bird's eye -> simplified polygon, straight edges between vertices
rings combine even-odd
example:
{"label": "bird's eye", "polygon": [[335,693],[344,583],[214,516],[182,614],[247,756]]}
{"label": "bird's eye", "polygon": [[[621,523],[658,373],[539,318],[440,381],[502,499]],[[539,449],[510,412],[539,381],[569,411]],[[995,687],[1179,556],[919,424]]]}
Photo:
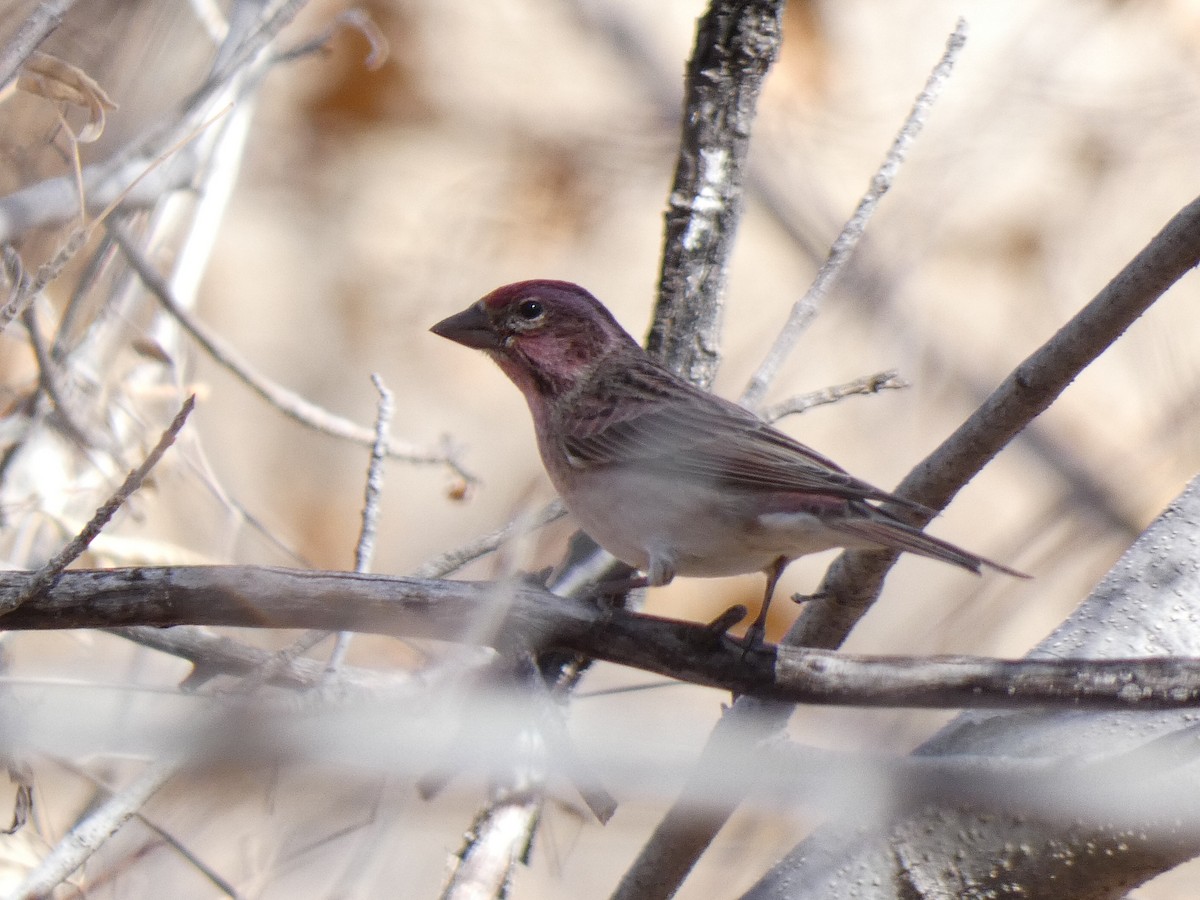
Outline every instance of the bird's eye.
{"label": "bird's eye", "polygon": [[516,311],[522,318],[528,321],[532,321],[538,319],[544,314],[544,308],[542,303],[536,300],[531,299],[527,299],[518,304]]}

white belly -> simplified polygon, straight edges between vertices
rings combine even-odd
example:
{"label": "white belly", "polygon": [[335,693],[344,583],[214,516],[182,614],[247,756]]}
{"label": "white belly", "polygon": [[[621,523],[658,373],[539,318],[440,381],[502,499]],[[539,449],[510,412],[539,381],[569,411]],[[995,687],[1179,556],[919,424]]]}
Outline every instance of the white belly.
{"label": "white belly", "polygon": [[825,526],[818,518],[805,512],[758,515],[751,502],[737,492],[719,491],[709,486],[637,472],[610,469],[602,472],[575,473],[573,486],[557,485],[564,501],[586,533],[618,559],[646,573],[654,560],[683,576],[715,577],[766,570],[780,555],[789,559],[845,545],[845,537]]}

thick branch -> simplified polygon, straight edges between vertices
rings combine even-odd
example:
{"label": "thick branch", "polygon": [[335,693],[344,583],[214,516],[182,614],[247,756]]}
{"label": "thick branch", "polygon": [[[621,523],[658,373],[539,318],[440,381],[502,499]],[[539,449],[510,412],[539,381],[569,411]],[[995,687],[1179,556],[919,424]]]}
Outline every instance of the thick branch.
{"label": "thick branch", "polygon": [[686,71],[686,95],[680,152],[666,216],[666,233],[658,302],[647,342],[648,350],[695,384],[710,386],[717,370],[721,296],[725,285],[727,264],[742,211],[745,162],[758,96],[767,72],[776,57],[781,41],[782,0],[716,0],[698,23],[695,49]]}
{"label": "thick branch", "polygon": [[[895,491],[938,511],[1024,427],[1047,408],[1078,375],[1107,348],[1176,281],[1200,263],[1200,197],[1185,206],[1103,290],[1049,340],[1020,364],[968,420],[910,473]],[[834,562],[822,585],[820,593],[830,599],[809,604],[787,638],[809,646],[838,647],[878,595],[884,577],[896,558],[894,554],[857,551],[845,553]]]}
{"label": "thick branch", "polygon": [[[960,806],[951,801],[877,821],[868,829],[856,818],[828,823],[795,849],[747,895],[760,900],[791,897],[832,898],[844,896],[829,879],[831,869],[855,871],[870,888],[861,892],[863,898],[887,900],[913,896],[912,882],[923,884],[920,896],[956,896],[967,881],[989,896],[1123,898],[1132,887],[1200,852],[1200,835],[1167,804],[1139,806],[1140,821],[1083,808],[1069,824],[1037,798],[997,816],[991,806]],[[1190,599],[1200,596],[1196,535],[1200,533],[1200,480],[1198,476],[1128,550],[1086,601],[1033,652],[1037,659],[1142,654],[1194,655],[1200,651],[1200,628]],[[1117,788],[1095,799],[1113,802],[1135,779],[1156,778],[1158,789],[1182,786],[1184,776],[1165,761],[1195,767],[1197,736],[1194,717],[1178,711],[1135,717],[1119,712],[1072,714],[1042,710],[1002,713],[965,713],[920,749],[922,756],[1068,757],[1077,761],[1103,759],[1107,774],[1100,779]]]}
{"label": "thick branch", "polygon": [[[620,610],[602,611],[587,602],[566,599],[529,585],[447,581],[247,566],[202,566],[85,570],[64,572],[53,586],[2,619],[10,630],[192,625],[349,630],[460,642],[481,642],[500,648],[563,649],[699,684],[766,699],[819,704],[944,708],[1048,706],[1099,709],[1173,709],[1200,706],[1200,659],[1162,658],[1105,661],[1060,659],[1010,661],[970,657],[903,658],[850,656],[811,649],[766,647],[748,652],[732,639],[715,637],[705,625],[656,618]],[[29,577],[21,573],[0,574],[0,602],[24,591]]]}

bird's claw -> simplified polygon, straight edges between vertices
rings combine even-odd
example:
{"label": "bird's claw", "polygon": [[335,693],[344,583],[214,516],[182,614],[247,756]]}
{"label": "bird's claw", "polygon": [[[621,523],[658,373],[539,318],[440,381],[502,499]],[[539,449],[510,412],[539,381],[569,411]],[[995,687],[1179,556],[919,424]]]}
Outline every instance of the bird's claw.
{"label": "bird's claw", "polygon": [[752,651],[757,650],[763,647],[765,643],[765,626],[761,623],[755,621],[747,630],[741,642],[742,646],[742,660],[745,660],[748,654]]}

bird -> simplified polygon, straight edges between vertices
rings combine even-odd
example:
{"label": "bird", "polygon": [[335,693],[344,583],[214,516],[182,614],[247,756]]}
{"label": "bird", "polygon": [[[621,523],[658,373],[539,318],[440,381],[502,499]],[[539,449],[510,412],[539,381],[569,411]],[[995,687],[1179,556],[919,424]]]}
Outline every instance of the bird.
{"label": "bird", "polygon": [[502,286],[430,328],[434,334],[488,354],[523,394],[529,408],[544,469],[568,510],[588,536],[619,560],[642,573],[635,584],[654,587],[666,585],[677,576],[713,578],[762,571],[768,579],[760,611],[747,633],[747,642],[762,642],[770,602],[782,572],[795,558],[834,548],[895,550],[939,560],[979,574],[986,568],[1019,577],[1028,576],[917,529],[879,503],[931,513],[926,507],[855,478],[831,460],[770,425],[745,408],[687,382],[648,354],[592,293],[572,282],[537,278]]}

